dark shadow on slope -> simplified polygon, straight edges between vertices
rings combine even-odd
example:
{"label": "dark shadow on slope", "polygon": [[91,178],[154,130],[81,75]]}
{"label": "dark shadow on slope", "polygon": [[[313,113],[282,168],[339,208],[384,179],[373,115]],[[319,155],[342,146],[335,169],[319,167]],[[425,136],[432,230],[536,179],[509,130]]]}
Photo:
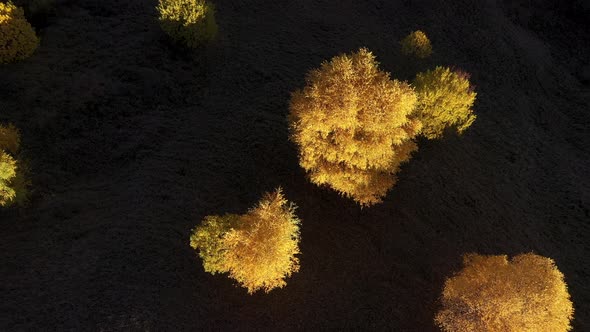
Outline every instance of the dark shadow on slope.
{"label": "dark shadow on slope", "polygon": [[[250,1],[222,1],[216,3],[220,37],[199,61],[192,61],[168,46],[155,18],[155,2],[85,1],[73,6],[47,31],[45,47],[30,65],[3,69],[12,82],[2,101],[10,113],[0,115],[23,128],[23,146],[33,152],[36,181],[45,194],[40,204],[16,221],[2,214],[3,245],[7,300],[1,309],[14,317],[3,329],[193,330],[198,329],[379,329],[413,331],[436,331],[432,321],[444,280],[459,268],[463,253],[514,254],[531,251],[558,259],[558,265],[572,280],[570,287],[577,305],[576,328],[585,329],[588,292],[585,287],[586,246],[576,239],[564,250],[563,240],[580,221],[584,209],[566,210],[565,202],[577,194],[578,187],[559,178],[543,183],[557,169],[563,177],[572,176],[557,165],[558,157],[573,163],[577,157],[561,139],[546,148],[546,132],[531,121],[533,111],[512,108],[523,91],[542,98],[544,92],[525,81],[535,69],[516,62],[502,36],[487,19],[487,9],[460,2],[437,7],[424,1],[405,2],[309,1],[264,3],[264,10]],[[333,56],[365,46],[374,51],[383,68],[406,80],[414,77],[399,55],[399,39],[417,26],[428,32],[435,49],[432,64],[453,63],[472,72],[478,88],[477,121],[464,136],[420,142],[420,149],[401,171],[398,182],[382,204],[366,210],[328,189],[311,185],[297,164],[296,149],[288,142],[287,119],[289,93],[303,86],[305,73]],[[302,220],[301,268],[284,289],[249,296],[224,275],[205,274],[196,253],[188,245],[189,232],[206,215],[245,211],[278,185],[284,186],[286,197],[300,206],[297,213]],[[569,218],[565,226],[554,221],[562,214]],[[547,158],[554,151],[565,151],[562,156]],[[113,11],[106,17],[98,6]],[[549,120],[545,126],[551,130],[557,125]]]}

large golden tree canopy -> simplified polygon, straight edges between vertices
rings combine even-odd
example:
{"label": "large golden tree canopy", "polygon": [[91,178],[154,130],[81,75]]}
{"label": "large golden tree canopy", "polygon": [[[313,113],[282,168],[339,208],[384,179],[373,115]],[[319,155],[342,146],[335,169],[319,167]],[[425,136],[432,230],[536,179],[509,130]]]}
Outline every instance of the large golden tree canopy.
{"label": "large golden tree canopy", "polygon": [[293,93],[290,103],[290,116],[291,138],[298,145],[300,165],[307,171],[312,182],[318,185],[326,185],[364,205],[370,205],[378,202],[395,183],[395,174],[401,164],[409,159],[412,152],[418,148],[412,139],[421,128],[420,120],[412,120],[408,117],[413,110],[417,100],[416,95],[408,83],[390,79],[389,74],[380,70],[373,54],[364,48],[355,53],[339,55],[308,73],[305,87]]}
{"label": "large golden tree canopy", "polygon": [[565,332],[571,329],[570,321],[573,316],[573,306],[562,274],[557,268],[552,259],[529,253],[516,256],[509,261],[506,255],[494,256],[466,255],[464,259],[464,268],[457,274],[446,281],[442,296],[443,309],[436,315],[435,321],[444,331],[451,332]]}

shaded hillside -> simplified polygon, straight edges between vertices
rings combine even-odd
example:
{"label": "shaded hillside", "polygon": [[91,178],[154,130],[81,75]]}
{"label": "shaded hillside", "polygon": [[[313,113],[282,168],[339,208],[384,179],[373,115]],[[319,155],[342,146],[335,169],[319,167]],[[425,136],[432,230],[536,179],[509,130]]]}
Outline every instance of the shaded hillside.
{"label": "shaded hillside", "polygon": [[[566,278],[576,310],[573,324],[576,331],[590,330],[590,148],[589,79],[590,39],[581,2],[553,9],[542,2],[461,1],[317,0],[283,1],[216,0],[219,41],[193,55],[171,46],[156,22],[155,0],[59,0],[57,11],[40,31],[41,45],[35,55],[24,62],[0,67],[0,122],[12,122],[22,130],[22,149],[33,171],[34,192],[29,209],[0,211],[1,294],[0,330],[192,330],[200,328],[233,329],[385,329],[397,331],[437,331],[432,321],[445,277],[460,267],[462,253],[513,254],[532,251],[553,258]],[[398,78],[411,79],[416,72],[439,65],[455,65],[471,73],[478,94],[475,110],[479,118],[463,136],[420,142],[420,149],[400,173],[399,181],[380,206],[361,210],[352,202],[308,183],[298,165],[295,147],[287,139],[287,105],[290,92],[303,86],[305,72],[335,55],[363,46],[373,51],[382,68]],[[225,277],[206,274],[195,252],[187,245],[190,231],[205,215],[244,211],[275,186],[282,185],[288,199],[299,204],[298,215],[302,220],[301,271],[290,278],[285,289],[249,296]],[[434,55],[423,62],[401,56],[398,41],[416,28],[425,31],[433,42]]]}

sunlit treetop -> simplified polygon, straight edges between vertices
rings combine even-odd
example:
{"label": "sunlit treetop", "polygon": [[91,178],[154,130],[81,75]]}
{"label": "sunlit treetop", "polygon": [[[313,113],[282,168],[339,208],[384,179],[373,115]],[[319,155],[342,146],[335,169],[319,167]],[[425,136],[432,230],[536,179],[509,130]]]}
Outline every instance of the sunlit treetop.
{"label": "sunlit treetop", "polygon": [[504,255],[496,256],[466,255],[464,259],[464,268],[446,281],[442,297],[443,309],[435,316],[435,321],[444,331],[455,332],[479,331],[484,332],[563,332],[571,330],[570,322],[573,316],[573,307],[563,276],[552,259],[530,253],[516,256],[510,260]]}
{"label": "sunlit treetop", "polygon": [[186,26],[197,23],[205,18],[209,4],[204,0],[159,0],[159,4],[157,8],[160,14],[160,20],[171,20],[179,22]]}
{"label": "sunlit treetop", "polygon": [[159,13],[159,18],[160,24],[163,29],[172,39],[189,47],[194,48],[209,40],[213,39],[217,33],[217,27],[214,15],[214,7],[209,1],[203,0],[160,0],[156,8]]}
{"label": "sunlit treetop", "polygon": [[312,182],[319,185],[327,185],[363,205],[377,204],[395,182],[394,176],[400,164],[408,160],[411,154],[416,148],[413,138],[421,127],[420,121],[409,117],[416,104],[417,98],[413,90],[408,83],[392,79],[389,74],[379,69],[379,65],[374,56],[369,50],[362,48],[357,52],[339,55],[323,63],[319,68],[311,70],[306,77],[306,87],[291,94],[290,113],[291,139],[298,145],[300,165],[307,171]]}
{"label": "sunlit treetop", "polygon": [[259,290],[268,292],[276,288],[283,288],[286,284],[285,279],[299,270],[299,260],[297,256],[300,252],[298,245],[300,237],[299,228],[300,221],[294,214],[295,206],[286,200],[280,188],[274,192],[265,194],[258,204],[243,215],[229,214],[222,216],[207,216],[201,225],[194,229],[190,242],[192,247],[198,250],[206,271],[213,274],[226,272],[251,294]]}
{"label": "sunlit treetop", "polygon": [[23,18],[24,18],[24,11],[20,8],[16,6],[11,2],[4,3],[0,2],[0,24],[6,23],[8,21],[12,19]]}

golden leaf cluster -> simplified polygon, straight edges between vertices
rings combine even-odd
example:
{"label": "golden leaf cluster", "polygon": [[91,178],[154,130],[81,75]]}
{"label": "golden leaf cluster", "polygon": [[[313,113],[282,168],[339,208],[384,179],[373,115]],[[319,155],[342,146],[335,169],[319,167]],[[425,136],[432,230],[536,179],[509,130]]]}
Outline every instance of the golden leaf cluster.
{"label": "golden leaf cluster", "polygon": [[430,41],[424,32],[418,30],[413,32],[408,35],[400,42],[401,46],[402,53],[406,55],[413,55],[419,58],[424,58],[429,57],[432,53],[432,47]]}
{"label": "golden leaf cluster", "polygon": [[4,3],[0,3],[0,64],[13,62],[25,59],[32,55],[36,48],[38,47],[39,41],[32,27],[26,19],[24,15],[24,11],[10,2]]}
{"label": "golden leaf cluster", "polygon": [[446,281],[442,296],[443,309],[436,315],[435,322],[446,332],[469,332],[473,331],[490,332],[565,332],[571,329],[570,321],[573,316],[573,307],[563,276],[552,259],[530,253],[516,256],[509,261],[506,255],[486,256],[472,254],[464,256],[464,268],[457,274]]}
{"label": "golden leaf cluster", "polygon": [[17,167],[16,162],[11,156],[4,151],[0,149],[0,206],[5,206],[12,202],[15,198],[16,194],[15,190],[12,188],[11,183],[15,176]]}
{"label": "golden leaf cluster", "polygon": [[14,182],[17,175],[18,164],[14,157],[18,151],[20,143],[20,136],[18,130],[12,125],[0,125],[0,206],[5,206],[11,204],[16,199],[17,193],[14,187]]}
{"label": "golden leaf cluster", "polygon": [[437,138],[442,136],[446,128],[456,128],[457,132],[461,133],[475,121],[476,117],[473,113],[472,107],[474,103],[476,95],[471,86],[467,75],[462,72],[457,71],[453,71],[449,68],[440,66],[432,70],[417,74],[413,84],[418,97],[418,101],[415,113],[415,117],[423,123],[422,135],[430,139]]}
{"label": "golden leaf cluster", "polygon": [[261,289],[267,292],[277,287],[281,288],[286,285],[285,279],[299,270],[299,259],[295,256],[300,253],[298,245],[300,239],[299,226],[300,221],[294,214],[295,206],[287,201],[279,188],[275,192],[265,194],[259,203],[244,215],[228,214],[221,216],[207,216],[201,225],[195,228],[191,237],[191,247],[198,250],[205,270],[213,274],[228,272],[230,277],[238,281],[250,294]]}
{"label": "golden leaf cluster", "polygon": [[225,258],[225,254],[229,249],[224,240],[225,235],[238,227],[240,215],[232,214],[226,214],[222,216],[213,215],[205,217],[200,225],[195,228],[190,238],[190,246],[199,251],[199,256],[202,257],[204,270],[212,274],[229,272]]}
{"label": "golden leaf cluster", "polygon": [[215,21],[214,10],[214,6],[206,0],[159,0],[158,9],[161,28],[175,41],[181,43],[190,48],[194,48],[215,37],[217,33],[217,25]]}
{"label": "golden leaf cluster", "polygon": [[290,118],[291,138],[299,147],[299,163],[308,173],[312,182],[318,185],[327,185],[363,205],[371,205],[377,203],[395,183],[395,174],[401,164],[409,160],[411,153],[418,148],[413,140],[421,127],[421,121],[409,118],[417,102],[416,95],[408,83],[391,79],[388,73],[379,70],[377,61],[371,52],[363,48],[357,52],[334,57],[331,61],[323,63],[320,68],[310,71],[306,78],[307,85],[301,90],[295,91],[292,95],[290,103]]}

